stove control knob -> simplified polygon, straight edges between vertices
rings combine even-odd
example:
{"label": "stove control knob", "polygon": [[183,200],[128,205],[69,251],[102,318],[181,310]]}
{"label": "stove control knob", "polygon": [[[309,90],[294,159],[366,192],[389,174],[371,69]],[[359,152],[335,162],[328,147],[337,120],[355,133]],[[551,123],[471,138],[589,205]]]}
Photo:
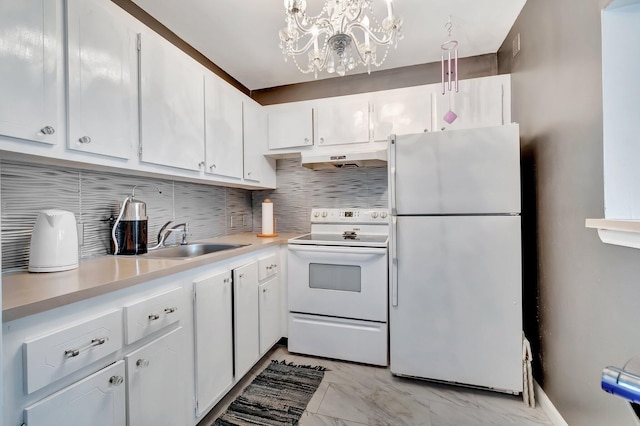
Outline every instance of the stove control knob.
{"label": "stove control knob", "polygon": [[327,217],[328,213],[325,211],[322,212],[322,217],[325,218]]}
{"label": "stove control knob", "polygon": [[316,210],[313,214],[313,216],[317,218],[318,216],[319,218],[320,213],[317,211]]}
{"label": "stove control knob", "polygon": [[374,210],[371,214],[371,217],[374,219],[378,217],[378,213],[375,211]]}
{"label": "stove control knob", "polygon": [[385,218],[387,217],[387,212],[384,211],[380,213],[380,217],[384,219]]}

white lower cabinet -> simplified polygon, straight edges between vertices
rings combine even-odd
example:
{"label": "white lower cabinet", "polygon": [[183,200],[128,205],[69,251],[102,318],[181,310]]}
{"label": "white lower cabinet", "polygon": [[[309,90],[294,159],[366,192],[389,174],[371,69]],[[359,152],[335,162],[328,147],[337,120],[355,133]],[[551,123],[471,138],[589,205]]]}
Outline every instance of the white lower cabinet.
{"label": "white lower cabinet", "polygon": [[182,326],[172,331],[129,354],[125,356],[127,376],[127,393],[128,397],[127,424],[131,426],[161,425],[172,426],[183,424],[185,420],[185,408],[186,378],[183,353],[184,345],[182,337],[184,333]]}
{"label": "white lower cabinet", "polygon": [[278,251],[258,260],[258,275],[260,284],[258,288],[259,306],[260,355],[264,355],[283,335],[282,328],[282,314],[283,304],[280,302],[282,297],[280,276],[278,272],[280,268],[280,257]]}
{"label": "white lower cabinet", "polygon": [[78,382],[24,409],[24,419],[27,426],[49,426],[53,425],[80,426],[92,425],[99,426],[116,426],[125,424],[125,368],[123,360],[110,365]]}
{"label": "white lower cabinet", "polygon": [[233,333],[232,310],[232,288],[230,271],[224,271],[217,274],[194,282],[194,323],[195,357],[196,413],[198,417],[204,414],[216,403],[221,399],[234,383],[233,368]]}
{"label": "white lower cabinet", "polygon": [[234,322],[235,340],[234,344],[235,356],[235,375],[236,379],[240,378],[253,366],[260,356],[259,316],[258,285],[258,274],[257,263],[255,261],[233,270],[234,298]]}
{"label": "white lower cabinet", "polygon": [[264,354],[282,337],[281,326],[281,311],[279,278],[276,276],[259,285],[259,320],[260,342],[260,354]]}

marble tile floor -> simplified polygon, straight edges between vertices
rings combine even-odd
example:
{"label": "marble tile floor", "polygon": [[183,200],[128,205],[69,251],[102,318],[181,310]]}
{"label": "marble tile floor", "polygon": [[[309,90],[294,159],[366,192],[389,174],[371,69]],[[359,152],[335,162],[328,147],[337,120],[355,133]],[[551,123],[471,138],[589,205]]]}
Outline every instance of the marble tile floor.
{"label": "marble tile floor", "polygon": [[299,422],[300,426],[360,426],[364,425],[381,426],[437,426],[516,425],[520,426],[553,425],[541,407],[532,408],[526,407],[520,396],[506,395],[493,392],[446,385],[392,376],[388,368],[376,367],[352,363],[291,354],[284,346],[278,346],[261,360],[241,382],[200,422],[198,426],[211,426],[215,420],[255,377],[274,359],[306,365],[322,365],[329,369]]}

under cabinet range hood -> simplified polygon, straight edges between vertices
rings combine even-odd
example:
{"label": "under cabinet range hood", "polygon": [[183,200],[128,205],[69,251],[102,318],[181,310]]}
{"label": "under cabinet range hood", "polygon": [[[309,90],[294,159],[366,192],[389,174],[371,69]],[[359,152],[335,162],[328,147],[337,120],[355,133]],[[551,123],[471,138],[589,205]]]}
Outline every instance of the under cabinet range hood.
{"label": "under cabinet range hood", "polygon": [[385,166],[387,163],[387,150],[376,150],[374,151],[361,151],[341,153],[302,153],[301,160],[301,165],[314,170],[336,169],[345,168],[354,168],[370,166]]}

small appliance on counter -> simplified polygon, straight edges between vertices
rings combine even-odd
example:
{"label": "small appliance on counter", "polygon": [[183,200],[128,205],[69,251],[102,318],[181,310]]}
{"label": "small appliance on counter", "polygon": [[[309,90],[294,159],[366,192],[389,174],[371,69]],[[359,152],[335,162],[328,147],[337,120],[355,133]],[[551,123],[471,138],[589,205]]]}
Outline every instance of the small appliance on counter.
{"label": "small appliance on counter", "polygon": [[[118,216],[112,228],[111,234],[113,245],[113,255],[137,255],[147,253],[147,224],[148,218],[146,214],[146,203],[140,200],[135,199],[135,189],[138,185],[132,188],[131,194],[127,196],[123,202]],[[156,186],[156,190],[161,194],[162,193]]]}
{"label": "small appliance on counter", "polygon": [[63,210],[51,209],[39,211],[31,238],[28,272],[54,272],[70,270],[78,267],[78,236],[75,215],[71,212]]}

